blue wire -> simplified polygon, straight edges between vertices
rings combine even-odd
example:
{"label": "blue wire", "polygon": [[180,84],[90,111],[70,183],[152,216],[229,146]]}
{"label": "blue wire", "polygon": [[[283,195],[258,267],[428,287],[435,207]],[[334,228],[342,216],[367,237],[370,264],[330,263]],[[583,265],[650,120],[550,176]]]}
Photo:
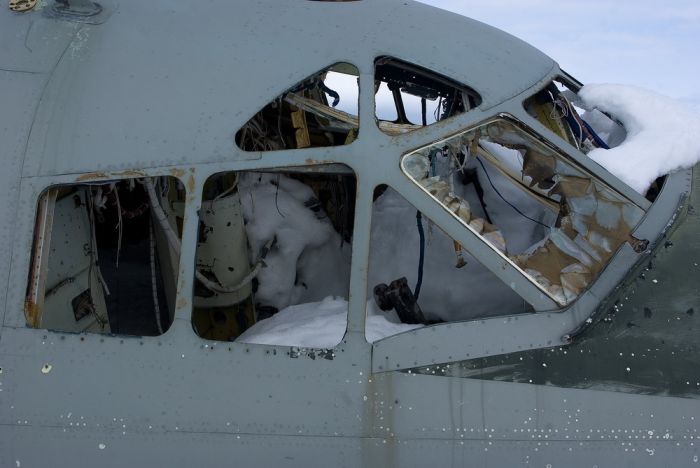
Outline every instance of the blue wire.
{"label": "blue wire", "polygon": [[526,215],[515,206],[508,201],[504,197],[498,190],[493,183],[481,159],[477,157],[476,159],[479,163],[484,171],[489,182],[491,186],[498,196],[507,204],[512,208],[519,214],[527,219],[548,229],[550,229],[550,226],[548,226],[539,221],[532,218]]}
{"label": "blue wire", "polygon": [[582,118],[581,117],[581,121],[587,129],[594,140],[599,146],[600,147],[604,149],[609,150],[610,148],[605,141],[600,138],[591,126]]}

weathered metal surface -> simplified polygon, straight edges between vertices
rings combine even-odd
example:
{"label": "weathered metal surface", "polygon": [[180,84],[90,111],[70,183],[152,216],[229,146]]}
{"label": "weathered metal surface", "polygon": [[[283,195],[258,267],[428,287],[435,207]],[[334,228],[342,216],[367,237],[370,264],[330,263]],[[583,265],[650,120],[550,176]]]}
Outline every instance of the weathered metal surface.
{"label": "weathered metal surface", "polygon": [[[266,103],[298,81],[340,60],[356,65],[364,75],[373,72],[375,57],[390,49],[396,57],[409,57],[420,65],[470,85],[481,94],[485,109],[525,90],[554,66],[551,60],[532,47],[494,28],[422,5],[391,1],[367,1],[336,4],[320,2],[269,0],[245,3],[217,2],[197,11],[198,22],[192,22],[188,4],[119,4],[118,12],[101,25],[69,25],[76,31],[52,73],[53,78],[44,91],[33,128],[24,175],[116,170],[132,167],[211,162],[255,157],[235,148],[232,135]],[[429,30],[431,26],[464,32],[427,41],[415,41],[414,26]],[[41,30],[45,24],[60,22],[37,14],[33,30]],[[460,60],[448,60],[447,50],[459,50]],[[313,44],[301,54],[296,51],[297,44]],[[96,156],[95,145],[102,149]]]}
{"label": "weathered metal surface", "polygon": [[[384,366],[404,368],[416,363],[446,362],[462,353],[489,355],[525,347],[546,347],[586,320],[640,256],[624,247],[590,290],[566,312],[526,315],[508,325],[508,319],[430,328],[384,340],[373,349],[364,336],[372,194],[377,184],[390,184],[410,203],[427,214],[465,248],[480,248],[458,222],[400,172],[399,156],[504,112],[517,118],[560,147],[566,155],[646,208],[644,200],[529,116],[521,103],[560,72],[553,61],[528,45],[488,26],[408,1],[315,2],[300,0],[241,2],[214,1],[204,9],[191,3],[125,2],[113,6],[102,25],[87,25],[51,18],[37,11],[19,15],[0,11],[0,94],[3,104],[0,114],[3,163],[0,217],[0,302],[4,305],[0,335],[0,466],[181,466],[227,464],[245,466],[361,466],[470,466],[555,465],[563,459],[580,466],[613,465],[657,466],[660,456],[678,466],[691,465],[698,455],[698,403],[694,400],[553,388],[388,371]],[[204,180],[218,172],[323,164],[345,164],[355,172],[358,181],[352,253],[348,331],[342,344],[332,350],[306,350],[286,347],[205,342],[190,327],[199,207]],[[160,175],[175,175],[187,189],[174,323],[163,336],[151,338],[67,334],[27,328],[23,311],[39,194],[52,185]],[[247,154],[235,146],[235,131],[270,100],[311,73],[341,60],[356,65],[360,71],[359,134],[351,146]],[[484,100],[480,108],[395,138],[382,133],[375,124],[374,59],[389,53],[473,87]],[[505,283],[546,310],[554,303],[529,291],[527,279],[496,255],[485,253],[478,258]],[[636,233],[650,238],[670,220],[682,192],[676,190],[674,198],[663,193]],[[439,29],[455,32],[417,42],[416,35]],[[298,44],[309,44],[301,55]]]}

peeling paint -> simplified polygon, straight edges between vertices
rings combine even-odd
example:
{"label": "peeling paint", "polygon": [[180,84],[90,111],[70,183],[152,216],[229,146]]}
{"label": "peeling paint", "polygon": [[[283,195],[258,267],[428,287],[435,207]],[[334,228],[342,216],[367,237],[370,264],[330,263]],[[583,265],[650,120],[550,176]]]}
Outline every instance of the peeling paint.
{"label": "peeling paint", "polygon": [[76,182],[88,181],[98,179],[107,179],[109,178],[107,174],[103,172],[90,172],[92,173],[88,173],[82,174],[75,179]]}
{"label": "peeling paint", "polygon": [[39,328],[39,318],[41,314],[40,307],[35,303],[31,301],[27,300],[25,303],[25,315],[28,325],[34,328]]}
{"label": "peeling paint", "polygon": [[301,357],[306,357],[312,360],[316,360],[317,357],[321,359],[329,360],[333,360],[335,357],[335,353],[333,349],[322,349],[308,348],[292,347],[288,353],[289,357],[295,359]]}
{"label": "peeling paint", "polygon": [[188,302],[186,298],[184,297],[180,297],[177,301],[176,305],[176,309],[179,309],[184,308],[187,306]]}
{"label": "peeling paint", "polygon": [[185,175],[185,171],[181,169],[177,168],[175,168],[170,170],[170,174],[175,177],[180,179]]}
{"label": "peeling paint", "polygon": [[312,158],[308,158],[305,160],[305,164],[312,165],[319,165],[330,164],[334,162],[333,160],[317,160]]}
{"label": "peeling paint", "polygon": [[123,177],[145,177],[148,175],[144,172],[139,170],[127,170],[119,172],[113,173],[114,176]]}

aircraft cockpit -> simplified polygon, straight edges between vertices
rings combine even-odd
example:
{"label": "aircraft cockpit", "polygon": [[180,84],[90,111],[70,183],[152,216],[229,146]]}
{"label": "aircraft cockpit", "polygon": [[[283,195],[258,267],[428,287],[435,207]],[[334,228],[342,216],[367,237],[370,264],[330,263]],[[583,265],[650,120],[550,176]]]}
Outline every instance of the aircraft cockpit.
{"label": "aircraft cockpit", "polygon": [[[371,341],[424,326],[568,307],[589,288],[624,243],[641,253],[649,242],[633,235],[658,187],[645,199],[621,192],[573,160],[524,121],[502,112],[443,138],[406,152],[394,161],[407,181],[436,204],[432,210],[417,209],[389,184],[378,184],[373,191],[367,274],[367,334]],[[235,144],[242,150],[275,160],[268,168],[215,173],[204,183],[199,220],[191,326],[200,337],[214,340],[332,348],[343,336],[347,312],[358,184],[356,172],[345,163],[309,160],[285,167],[284,155],[289,151],[350,146],[359,137],[359,69],[341,61],[307,77],[280,94],[251,117],[235,134]],[[30,325],[59,330],[141,335],[162,335],[173,321],[187,190],[177,178],[160,176],[60,186],[46,190],[39,201],[26,311]],[[419,66],[385,55],[374,60],[375,124],[382,133],[394,139],[478,109],[482,98],[470,87]],[[612,117],[584,106],[575,94],[581,85],[564,75],[550,82],[522,104],[529,116],[578,152],[614,147],[625,139],[625,128]],[[507,265],[538,295],[538,302],[529,300],[482,263],[484,256]],[[449,214],[474,240],[469,249],[432,219],[440,209]]]}

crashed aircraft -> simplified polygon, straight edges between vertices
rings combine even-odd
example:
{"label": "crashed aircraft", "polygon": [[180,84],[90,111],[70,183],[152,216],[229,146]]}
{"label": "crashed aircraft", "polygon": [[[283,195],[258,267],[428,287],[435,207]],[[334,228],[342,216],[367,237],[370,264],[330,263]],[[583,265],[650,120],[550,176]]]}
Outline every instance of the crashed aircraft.
{"label": "crashed aircraft", "polygon": [[[597,162],[621,152],[653,130],[628,124],[629,90],[584,86],[541,52],[507,34],[477,22],[416,3],[392,0],[215,2],[193,14],[193,4],[70,0],[45,2],[15,1],[0,14],[2,42],[14,44],[0,55],[6,169],[3,174],[3,320],[0,335],[0,457],[2,466],[59,466],[81,463],[104,466],[212,465],[233,460],[251,466],[411,466],[451,463],[455,466],[508,466],[576,458],[573,466],[613,460],[652,467],[648,449],[682,467],[698,457],[699,384],[696,325],[698,262],[696,145],[659,157],[669,164],[633,187],[621,173]],[[435,25],[461,33],[417,42],[413,30]]]}

